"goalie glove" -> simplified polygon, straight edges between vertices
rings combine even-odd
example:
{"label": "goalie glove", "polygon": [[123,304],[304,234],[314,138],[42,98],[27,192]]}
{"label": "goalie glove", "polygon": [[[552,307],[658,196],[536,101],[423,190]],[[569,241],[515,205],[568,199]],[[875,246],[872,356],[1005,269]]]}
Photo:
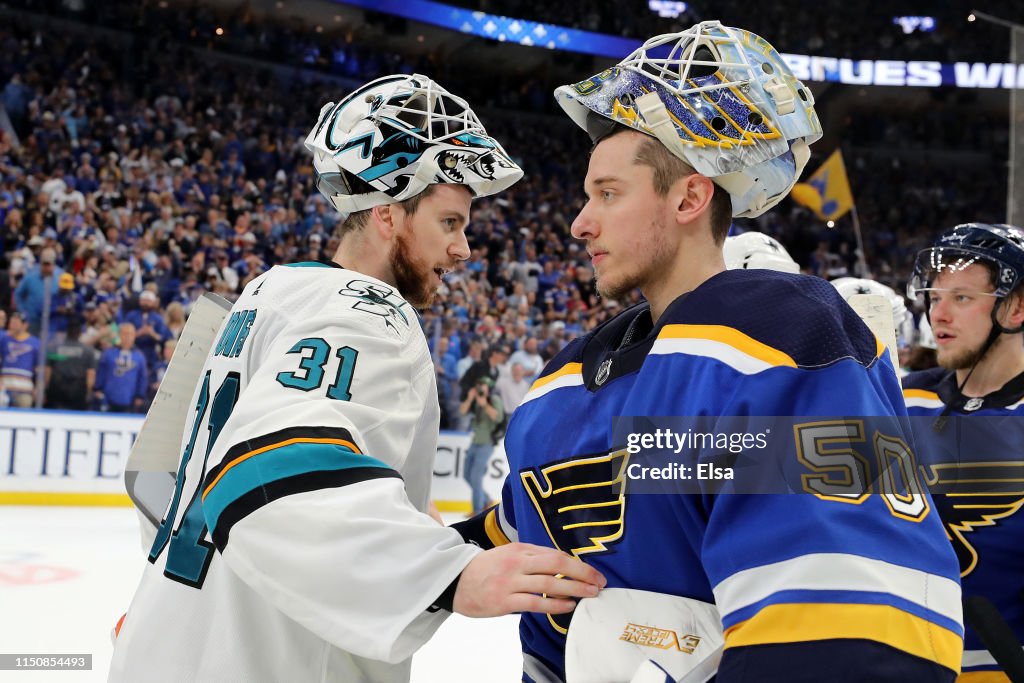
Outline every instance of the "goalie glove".
{"label": "goalie glove", "polygon": [[674,678],[653,660],[648,660],[639,666],[629,683],[678,683]]}
{"label": "goalie glove", "polygon": [[720,617],[715,606],[695,599],[632,589],[607,588],[598,597],[581,600],[574,613],[567,636],[565,656],[566,683],[703,683],[715,676],[724,646],[724,635]]}

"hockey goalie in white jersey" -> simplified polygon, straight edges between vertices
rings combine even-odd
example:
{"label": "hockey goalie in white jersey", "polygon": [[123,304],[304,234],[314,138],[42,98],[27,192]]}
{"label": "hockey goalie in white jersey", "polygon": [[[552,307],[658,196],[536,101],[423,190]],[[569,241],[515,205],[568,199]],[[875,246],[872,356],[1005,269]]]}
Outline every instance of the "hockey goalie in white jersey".
{"label": "hockey goalie in white jersey", "polygon": [[[471,198],[504,190],[523,173],[483,128],[466,103],[423,76],[392,76],[376,80],[322,111],[305,144],[313,153],[318,188],[347,218],[333,264],[305,263],[274,267],[247,286],[221,327],[193,397],[194,410],[186,424],[175,488],[155,537],[141,584],[118,631],[110,680],[127,681],[407,681],[410,657],[452,610],[478,617],[524,610],[566,612],[572,600],[540,597],[544,593],[575,597],[595,595],[602,576],[565,554],[524,545],[501,557],[464,543],[458,532],[438,525],[426,514],[439,419],[433,364],[413,307],[429,304],[445,272],[470,254],[465,235]],[[498,567],[515,575],[501,592],[486,579]],[[564,572],[579,582],[554,579]]]}

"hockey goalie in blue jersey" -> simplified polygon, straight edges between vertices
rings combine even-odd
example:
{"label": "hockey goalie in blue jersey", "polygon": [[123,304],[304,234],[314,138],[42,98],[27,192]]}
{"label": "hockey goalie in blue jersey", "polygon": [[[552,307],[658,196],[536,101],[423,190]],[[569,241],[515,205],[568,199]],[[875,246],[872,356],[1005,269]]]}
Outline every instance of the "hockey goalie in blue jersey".
{"label": "hockey goalie in blue jersey", "polygon": [[[721,248],[733,216],[757,217],[780,201],[798,178],[821,131],[810,94],[763,38],[707,21],[681,33],[655,37],[615,67],[555,93],[560,105],[596,141],[584,186],[588,200],[572,226],[573,236],[585,242],[602,296],[615,299],[639,287],[647,300],[573,342],[550,362],[510,420],[505,442],[510,468],[499,506],[455,526],[484,546],[519,540],[566,550],[599,569],[609,580],[600,598],[582,601],[573,616],[522,615],[523,681],[716,680],[723,681],[953,681],[960,667],[963,622],[956,562],[931,502],[905,461],[906,489],[870,492],[855,483],[857,458],[836,457],[826,430],[837,427],[855,441],[862,416],[906,417],[898,381],[884,348],[829,283],[809,276],[760,270],[726,271]],[[810,493],[750,495],[631,494],[630,450],[612,434],[617,416],[796,416],[791,464],[804,457]],[[908,435],[867,433],[857,447],[868,456]],[[617,661],[623,642],[639,660],[632,669]],[[618,592],[624,597],[610,611],[599,608]],[[574,636],[581,628],[610,637]],[[680,668],[661,655],[676,655]]]}
{"label": "hockey goalie in blue jersey", "polygon": [[[1000,683],[1024,678],[1024,577],[1024,460],[1021,455],[1024,431],[1024,230],[1013,226],[972,223],[950,229],[918,256],[908,294],[923,297],[936,344],[938,368],[910,374],[902,380],[908,413],[913,416],[919,454],[939,512],[959,560],[965,607],[965,648],[961,679],[966,683]],[[979,601],[990,603],[987,616]]]}

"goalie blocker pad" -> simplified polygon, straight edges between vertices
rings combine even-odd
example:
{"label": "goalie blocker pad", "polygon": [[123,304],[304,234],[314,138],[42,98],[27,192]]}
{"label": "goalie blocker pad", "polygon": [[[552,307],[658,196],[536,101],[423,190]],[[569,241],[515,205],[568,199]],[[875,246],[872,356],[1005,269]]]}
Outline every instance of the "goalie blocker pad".
{"label": "goalie blocker pad", "polygon": [[849,304],[886,348],[893,366],[898,375],[900,368],[894,319],[892,309],[892,305],[885,297],[875,294],[854,294],[847,300]]}
{"label": "goalie blocker pad", "polygon": [[181,456],[181,441],[206,359],[231,305],[226,299],[211,293],[204,293],[195,303],[140,431],[134,443],[125,468],[125,483],[127,492],[140,514],[149,524],[142,523],[143,545],[148,547],[166,509],[174,489],[176,473]]}
{"label": "goalie blocker pad", "polygon": [[689,598],[633,589],[607,588],[597,598],[581,599],[573,615],[567,635],[565,657],[566,683],[644,683],[668,681],[678,683],[703,683],[715,676],[724,646],[724,633],[719,613],[714,605]]}

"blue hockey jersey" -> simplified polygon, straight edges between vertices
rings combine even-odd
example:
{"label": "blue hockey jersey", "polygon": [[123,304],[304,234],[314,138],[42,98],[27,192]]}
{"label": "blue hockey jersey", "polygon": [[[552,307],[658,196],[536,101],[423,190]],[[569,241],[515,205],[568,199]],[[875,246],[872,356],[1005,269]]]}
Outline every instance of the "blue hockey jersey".
{"label": "blue hockey jersey", "polygon": [[[505,445],[510,467],[500,504],[478,519],[460,524],[463,535],[492,545],[514,540],[561,548],[604,572],[609,585],[689,597],[717,604],[727,639],[717,681],[952,681],[959,669],[962,646],[962,619],[956,561],[927,495],[906,495],[902,509],[893,497],[851,490],[831,496],[812,493],[748,495],[629,495],[628,452],[613,436],[613,419],[622,416],[849,416],[905,415],[898,380],[882,346],[827,282],[807,276],[741,270],[722,272],[673,302],[653,325],[646,305],[632,308],[566,347],[546,368],[510,420]],[[568,618],[523,614],[524,681],[562,680]],[[848,471],[829,474],[840,489]]]}
{"label": "blue hockey jersey", "polygon": [[[909,414],[914,417],[917,451],[939,513],[959,560],[964,601],[979,595],[988,598],[1011,627],[1018,642],[1024,641],[1024,512],[1020,512],[1024,502],[1024,420],[1024,375],[1019,375],[996,392],[983,397],[967,398],[958,393],[955,374],[940,367],[910,374],[903,379],[903,391]],[[1009,680],[982,643],[968,619],[965,625],[965,645],[961,681],[973,683],[992,683]],[[936,430],[933,418],[942,414],[947,405],[951,407],[945,425]]]}

